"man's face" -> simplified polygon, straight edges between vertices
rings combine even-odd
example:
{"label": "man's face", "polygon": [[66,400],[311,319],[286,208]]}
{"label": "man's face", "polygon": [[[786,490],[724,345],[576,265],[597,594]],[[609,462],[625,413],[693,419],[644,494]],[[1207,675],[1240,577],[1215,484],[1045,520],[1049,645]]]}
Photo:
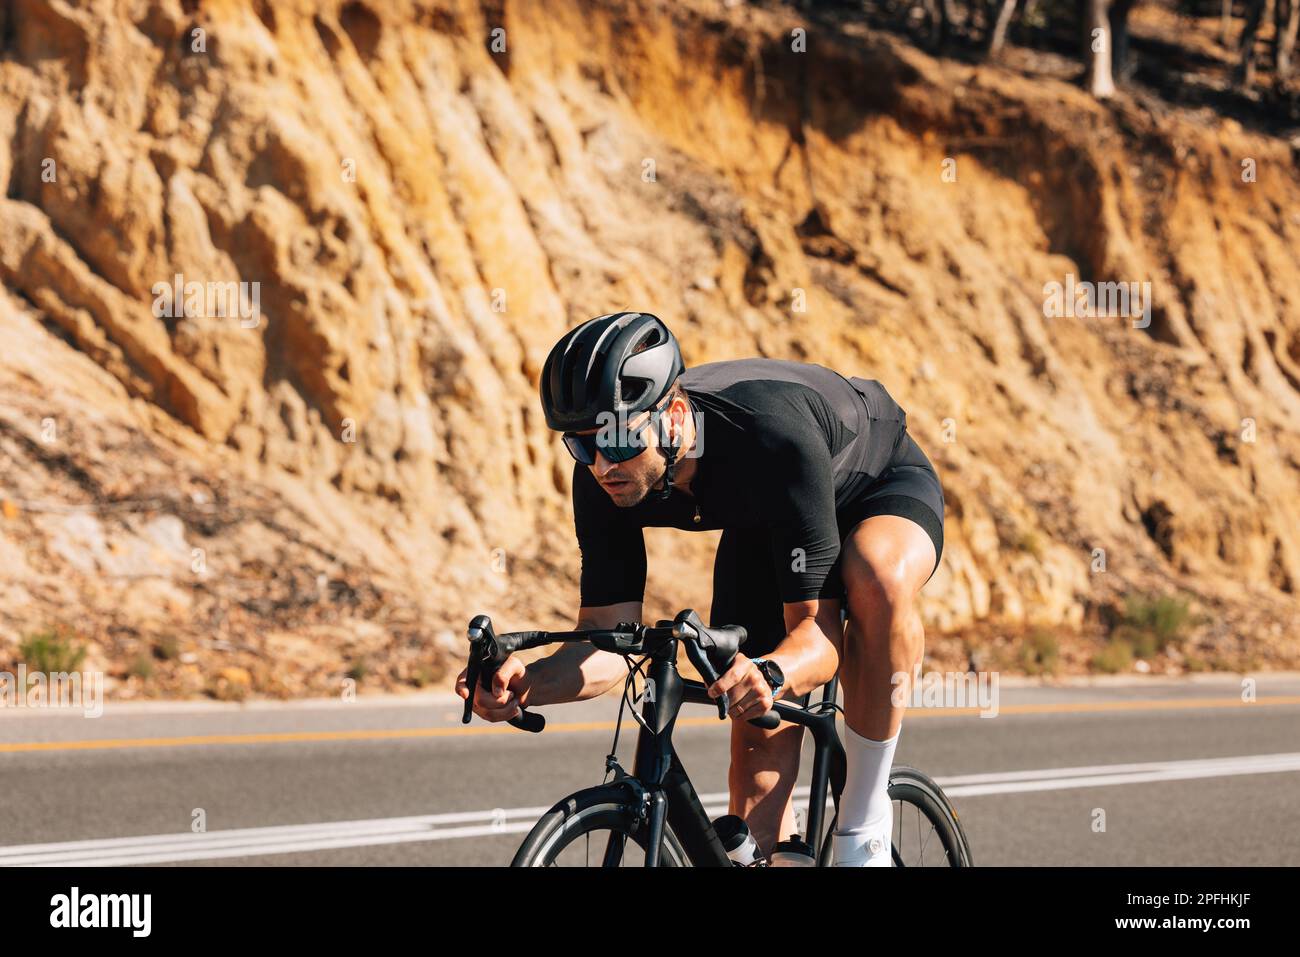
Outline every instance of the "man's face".
{"label": "man's face", "polygon": [[[588,467],[597,481],[618,507],[632,507],[643,501],[653,487],[663,478],[666,468],[665,459],[656,451],[657,441],[656,430],[651,426],[649,413],[644,413],[629,424],[629,432],[639,432],[646,448],[634,458],[613,464],[598,452],[594,463]],[[588,434],[595,434],[598,430],[591,430]]]}

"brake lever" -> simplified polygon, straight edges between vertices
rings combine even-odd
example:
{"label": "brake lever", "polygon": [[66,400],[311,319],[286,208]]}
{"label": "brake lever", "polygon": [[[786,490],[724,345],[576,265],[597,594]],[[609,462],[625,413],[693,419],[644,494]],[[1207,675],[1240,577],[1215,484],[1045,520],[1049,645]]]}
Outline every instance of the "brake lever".
{"label": "brake lever", "polygon": [[477,657],[475,648],[471,645],[470,657],[467,665],[466,684],[469,693],[465,699],[462,720],[462,724],[469,724],[471,720],[474,694],[478,683],[481,670],[481,664]]}
{"label": "brake lever", "polygon": [[[484,615],[480,615],[471,620],[467,632],[470,645],[470,656],[467,668],[466,683],[470,693],[466,699],[461,724],[470,724],[476,683],[487,691],[492,691],[492,680],[505,657],[497,640],[490,619]],[[545,716],[532,712],[527,712],[521,706],[519,715],[507,720],[512,726],[533,733],[540,733],[546,726]]]}
{"label": "brake lever", "polygon": [[[705,650],[694,640],[685,640],[685,644],[688,658],[704,678],[707,687],[719,681],[720,674],[714,667]],[[780,725],[781,719],[774,709],[758,717],[748,720],[751,725],[772,731]],[[725,720],[727,713],[727,701],[725,693],[716,698],[720,720]],[[683,625],[690,622],[678,622]],[[729,669],[731,663],[726,665]]]}
{"label": "brake lever", "polygon": [[[702,648],[693,640],[684,641],[688,658],[704,679],[707,687],[711,686],[719,680],[720,675]],[[725,694],[718,696],[715,700],[720,720],[725,720],[727,711],[727,700]]]}

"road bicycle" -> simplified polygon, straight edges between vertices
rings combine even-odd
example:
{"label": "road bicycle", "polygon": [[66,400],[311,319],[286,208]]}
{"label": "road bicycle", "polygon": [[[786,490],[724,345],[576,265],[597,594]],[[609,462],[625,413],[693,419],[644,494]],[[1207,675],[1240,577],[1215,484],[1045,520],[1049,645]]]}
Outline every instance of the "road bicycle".
{"label": "road bicycle", "polygon": [[[629,670],[611,752],[606,759],[607,783],[576,792],[555,804],[533,827],[515,855],[511,866],[671,866],[733,866],[673,746],[671,736],[682,704],[716,705],[720,719],[726,719],[726,700],[709,698],[705,689],[729,668],[747,635],[741,626],[706,627],[695,611],[689,609],[653,626],[627,622],[605,629],[556,632],[532,631],[496,634],[488,616],[476,616],[467,628],[470,645],[467,685],[490,688],[492,676],[511,653],[558,643],[581,641],[625,657]],[[888,790],[894,805],[893,866],[972,866],[971,851],[957,815],[937,783],[915,768],[894,767]],[[837,679],[823,686],[821,701],[776,702],[773,709],[750,723],[773,729],[783,720],[802,726],[813,734],[814,756],[806,829],[818,866],[829,866],[835,816],[824,822],[828,795],[837,812],[845,778],[845,753],[836,729]],[[640,726],[632,773],[619,766],[616,756],[619,728],[638,674],[654,692],[640,695],[641,712],[630,711]],[[531,732],[542,732],[546,721],[539,713],[523,711],[509,723]],[[682,648],[705,682],[684,678],[677,669],[678,648]],[[463,722],[470,722],[473,695],[465,703]]]}

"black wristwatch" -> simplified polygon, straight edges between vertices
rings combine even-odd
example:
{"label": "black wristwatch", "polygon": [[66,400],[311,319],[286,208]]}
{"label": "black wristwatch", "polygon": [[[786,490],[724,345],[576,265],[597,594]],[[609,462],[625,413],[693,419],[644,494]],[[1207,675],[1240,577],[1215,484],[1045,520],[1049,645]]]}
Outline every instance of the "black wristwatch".
{"label": "black wristwatch", "polygon": [[779,696],[785,685],[786,679],[783,671],[779,664],[769,659],[757,658],[752,660],[772,689],[772,695],[774,700]]}

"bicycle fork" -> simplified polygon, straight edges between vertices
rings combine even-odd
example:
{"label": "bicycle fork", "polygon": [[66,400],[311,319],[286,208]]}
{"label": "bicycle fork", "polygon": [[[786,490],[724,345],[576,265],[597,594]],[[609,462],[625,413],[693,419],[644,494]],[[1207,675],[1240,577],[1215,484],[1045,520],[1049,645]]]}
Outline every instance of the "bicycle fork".
{"label": "bicycle fork", "polygon": [[671,825],[687,855],[696,866],[730,866],[730,860],[672,745],[672,732],[683,698],[683,681],[675,665],[677,641],[672,641],[654,655],[649,673],[650,689],[642,703],[643,726],[638,737],[633,776],[642,782],[648,794],[646,867],[658,866],[666,823]]}

